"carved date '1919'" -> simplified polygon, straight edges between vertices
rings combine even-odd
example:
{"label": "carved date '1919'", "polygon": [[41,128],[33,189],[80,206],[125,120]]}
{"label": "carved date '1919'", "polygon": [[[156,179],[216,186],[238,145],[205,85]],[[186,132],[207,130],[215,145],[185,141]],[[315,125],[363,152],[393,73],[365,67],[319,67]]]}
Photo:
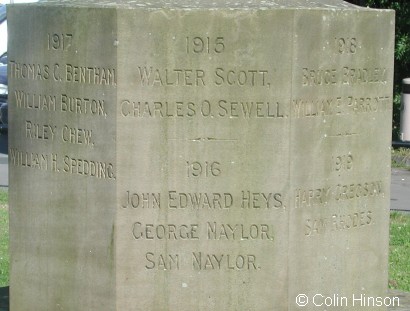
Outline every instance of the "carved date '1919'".
{"label": "carved date '1919'", "polygon": [[55,51],[59,50],[64,51],[68,51],[72,45],[73,34],[59,34],[53,33],[55,34],[47,34],[47,49],[50,50],[55,50]]}
{"label": "carved date '1919'", "polygon": [[337,172],[344,170],[346,170],[347,171],[352,169],[353,167],[353,156],[350,154],[345,155],[337,156],[333,157],[334,165],[334,170]]}

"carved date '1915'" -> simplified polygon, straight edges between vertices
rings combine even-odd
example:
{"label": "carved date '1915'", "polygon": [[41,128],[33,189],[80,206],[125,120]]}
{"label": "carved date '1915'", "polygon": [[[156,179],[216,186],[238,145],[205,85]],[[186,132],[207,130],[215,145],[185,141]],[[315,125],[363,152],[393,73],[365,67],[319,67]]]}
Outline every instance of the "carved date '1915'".
{"label": "carved date '1915'", "polygon": [[197,54],[205,53],[207,54],[214,53],[219,54],[224,52],[225,48],[224,37],[209,38],[211,37],[202,37],[196,36],[198,37],[186,37],[186,53],[188,54],[192,53]]}
{"label": "carved date '1915'", "polygon": [[53,33],[55,34],[47,34],[47,46],[48,50],[55,50],[55,51],[59,50],[64,51],[68,51],[72,45],[73,34],[67,34],[69,33],[63,34],[59,34]]}

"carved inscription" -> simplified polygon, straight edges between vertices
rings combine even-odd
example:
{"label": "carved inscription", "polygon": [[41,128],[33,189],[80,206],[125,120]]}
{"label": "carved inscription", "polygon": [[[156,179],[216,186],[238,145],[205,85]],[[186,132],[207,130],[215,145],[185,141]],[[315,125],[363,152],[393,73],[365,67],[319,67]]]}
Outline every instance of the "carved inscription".
{"label": "carved inscription", "polygon": [[382,67],[360,68],[348,67],[346,66],[340,69],[334,68],[303,68],[301,72],[302,82],[302,86],[319,86],[342,85],[357,85],[376,84],[385,85],[387,82],[387,78],[390,71],[386,68]]}
{"label": "carved inscription", "polygon": [[[132,67],[134,89],[153,88],[195,90],[194,94],[184,92],[180,99],[152,93],[151,98],[139,98],[143,92],[136,91],[131,98],[120,98],[117,103],[107,102],[105,95],[107,89],[115,90],[118,79],[117,69],[103,64],[88,64],[62,59],[56,62],[10,60],[10,79],[73,86],[78,88],[78,92],[70,93],[69,87],[60,94],[33,93],[23,89],[11,91],[16,108],[27,113],[40,113],[51,118],[56,113],[79,120],[76,124],[38,121],[29,117],[20,128],[26,140],[49,146],[54,143],[78,148],[71,154],[39,152],[10,148],[10,164],[16,168],[46,171],[65,176],[73,176],[113,181],[117,179],[116,164],[113,160],[93,158],[86,151],[98,144],[98,132],[86,124],[89,117],[101,122],[105,121],[109,107],[118,105],[120,118],[134,118],[136,124],[142,118],[151,119],[155,122],[160,119],[179,119],[194,123],[193,118],[205,118],[222,121],[240,118],[246,127],[249,120],[266,119],[262,122],[277,122],[290,116],[295,119],[383,112],[390,107],[391,97],[384,94],[357,94],[353,92],[326,96],[287,99],[283,102],[272,95],[278,69],[263,63],[252,65],[240,62],[226,62],[226,56],[231,50],[224,35],[197,34],[183,34],[178,49],[189,59],[162,67],[155,62],[141,61]],[[241,188],[201,189],[209,181],[219,182],[232,173],[216,153],[205,160],[196,158],[180,158],[182,174],[187,185],[196,184],[193,188],[158,190],[124,190],[120,198],[119,206],[121,213],[129,213],[132,217],[126,228],[136,246],[148,245],[139,263],[147,270],[165,271],[187,269],[198,271],[257,271],[264,268],[259,257],[261,247],[271,246],[275,239],[275,227],[267,216],[284,212],[290,196],[279,191]],[[316,214],[316,207],[322,208],[353,201],[371,200],[384,196],[387,187],[381,180],[337,183],[315,187],[297,188],[292,196],[295,208],[313,211],[311,215],[303,219],[304,236],[309,237],[325,233],[366,228],[374,223],[371,208],[346,213],[330,211]],[[347,66],[300,66],[297,78],[302,88],[309,90],[319,87],[385,86],[392,71],[380,64],[373,66],[357,66],[352,64]],[[42,35],[42,43],[46,39],[47,53],[68,56],[76,48],[75,33],[48,32]],[[353,57],[363,49],[357,36],[347,35],[329,39],[334,57]],[[196,243],[200,240],[208,242],[210,249],[191,249],[183,254],[170,249],[162,253],[157,251],[159,243]],[[348,153],[333,156],[331,162],[332,172],[349,171],[353,169],[355,156]],[[194,217],[185,223],[159,222],[158,213],[173,215],[193,215],[212,216],[211,219]],[[221,252],[211,247],[223,242],[247,246]],[[194,60],[212,59],[208,66]],[[94,90],[91,98],[83,90]],[[147,212],[150,217],[136,218]],[[264,90],[253,94],[253,90]],[[163,120],[170,123],[175,120]]]}
{"label": "carved inscription", "polygon": [[386,185],[381,181],[365,181],[367,182],[344,184],[339,184],[332,186],[319,187],[311,189],[296,189],[295,194],[295,208],[309,208],[317,206],[323,206],[332,203],[341,203],[345,201],[367,198],[381,197],[384,196]]}
{"label": "carved inscription", "polygon": [[115,166],[113,163],[94,160],[77,158],[76,157],[72,157],[65,155],[63,161],[63,165],[62,172],[78,175],[100,178],[101,179],[116,179]]}
{"label": "carved inscription", "polygon": [[10,163],[12,166],[32,169],[41,170],[50,170],[54,172],[59,172],[57,161],[58,155],[53,153],[47,154],[31,152],[19,150],[15,148],[10,148],[9,152],[10,158]]}
{"label": "carved inscription", "polygon": [[[337,65],[313,66],[301,66],[299,73],[299,79],[301,87],[313,90],[325,87],[334,90],[339,90],[340,94],[324,95],[297,98],[293,98],[291,102],[291,116],[295,119],[310,119],[314,121],[319,118],[336,117],[350,115],[361,115],[365,118],[370,114],[374,115],[391,110],[391,96],[384,93],[383,87],[388,84],[392,71],[383,64],[367,65],[355,65],[354,60],[350,64],[341,67]],[[374,219],[372,209],[365,206],[373,206],[369,203],[383,198],[388,187],[382,180],[373,180],[369,181],[347,181],[315,187],[296,188],[294,196],[294,208],[299,209],[308,209],[310,216],[305,216],[303,221],[304,235],[308,237],[324,234],[330,234],[339,232],[361,230],[373,225]],[[328,41],[336,58],[353,60],[359,53],[364,51],[361,40],[355,35],[347,35],[334,38]],[[357,155],[350,152],[343,154],[334,154],[327,160],[332,172],[337,173],[333,176],[347,176],[358,166],[355,162]],[[357,139],[361,133],[349,130],[329,135],[325,133],[323,137],[343,137],[347,139]],[[343,212],[339,209],[332,209],[336,206],[345,206],[351,202],[355,204],[363,205],[363,209]],[[368,88],[377,87],[382,91],[369,93]],[[360,90],[361,94],[355,90]]]}
{"label": "carved inscription", "polygon": [[67,125],[65,125],[61,128],[55,125],[44,124],[40,124],[30,121],[26,121],[25,127],[25,131],[26,137],[32,140],[53,141],[57,139],[64,143],[68,143],[80,145],[87,145],[92,146],[93,144],[92,137],[93,139],[93,131],[88,129],[83,129],[74,127],[70,127]]}
{"label": "carved inscription", "polygon": [[50,80],[56,82],[70,83],[79,84],[116,86],[117,82],[117,74],[114,68],[97,67],[72,64],[53,64],[25,63],[12,60],[10,62],[10,79],[29,80],[34,80],[45,81]]}
{"label": "carved inscription", "polygon": [[204,68],[158,68],[151,66],[138,66],[137,69],[138,84],[142,86],[192,86],[196,87],[213,86],[229,86],[252,87],[270,87],[272,78],[269,70],[254,68],[250,69],[246,68],[229,68],[217,67],[211,72],[206,71]]}
{"label": "carved inscription", "polygon": [[55,50],[55,51],[59,50],[64,51],[68,51],[72,47],[73,35],[68,33],[58,34],[57,33],[51,34],[49,34],[51,33],[47,34],[47,49],[50,50]]}
{"label": "carved inscription", "polygon": [[191,53],[196,54],[203,54],[201,53],[210,54],[214,53],[219,54],[225,52],[225,42],[224,37],[216,37],[212,38],[210,37],[196,36],[194,37],[186,37],[186,53],[189,54]]}
{"label": "carved inscription", "polygon": [[168,207],[171,209],[211,209],[230,209],[233,204],[233,198],[232,194],[228,193],[188,193],[173,191],[169,191],[168,196]]}
{"label": "carved inscription", "polygon": [[206,162],[194,161],[186,161],[187,171],[187,176],[190,177],[216,177],[221,175],[221,163],[220,163],[216,161],[211,162],[205,161]]}
{"label": "carved inscription", "polygon": [[148,193],[150,192],[143,193],[139,193],[127,191],[126,194],[126,198],[125,203],[121,206],[124,208],[160,208],[161,206],[161,194],[159,193]]}
{"label": "carved inscription", "polygon": [[84,129],[72,127],[67,126],[69,125],[64,125],[61,131],[61,138],[64,143],[68,143],[80,145],[93,145],[92,138],[93,131],[88,129]]}
{"label": "carved inscription", "polygon": [[30,121],[26,121],[26,137],[31,139],[46,140],[54,140],[54,137],[56,133],[57,128],[58,127],[54,125],[36,124]]}
{"label": "carved inscription", "polygon": [[121,208],[128,208],[157,209],[165,207],[169,209],[179,209],[183,210],[187,209],[198,210],[222,210],[239,209],[256,210],[281,210],[285,209],[284,200],[284,195],[280,193],[270,192],[259,192],[247,190],[243,190],[234,194],[227,192],[193,192],[189,193],[172,190],[165,194],[159,192],[155,193],[147,192],[135,192],[127,190],[121,204]]}
{"label": "carved inscription", "polygon": [[[135,222],[132,227],[132,234],[135,240],[186,240],[197,240],[201,239],[226,241],[227,240],[237,241],[250,240],[257,240],[274,241],[273,226],[268,224],[232,224],[212,222],[208,222],[205,224],[160,224]],[[199,251],[192,253],[192,259],[190,268],[196,270],[258,270],[262,268],[256,264],[256,256],[248,254],[209,254]],[[146,252],[145,259],[147,263],[145,267],[148,270],[154,269],[167,270],[178,270],[185,264],[189,269],[189,261],[181,254],[156,254],[153,252]]]}
{"label": "carved inscription", "polygon": [[56,96],[51,95],[39,94],[31,94],[21,91],[16,90],[14,93],[16,107],[20,108],[31,109],[50,111],[56,111],[56,103],[57,101]]}
{"label": "carved inscription", "polygon": [[270,82],[268,82],[269,70],[251,69],[237,69],[231,68],[227,69],[220,67],[215,69],[214,84],[218,86],[235,86],[270,86]]}
{"label": "carved inscription", "polygon": [[61,155],[53,153],[47,154],[32,152],[15,148],[9,148],[10,161],[10,165],[17,167],[35,169],[59,173],[65,173],[71,175],[75,175],[100,179],[115,180],[116,178],[116,168],[114,163],[93,159],[75,157],[68,155]]}
{"label": "carved inscription", "polygon": [[180,256],[177,254],[156,254],[151,252],[147,252],[145,256],[146,262],[145,268],[148,270],[156,269],[165,271],[168,270],[179,270],[180,268]]}
{"label": "carved inscription", "polygon": [[268,208],[268,209],[272,208],[277,209],[286,208],[283,204],[283,198],[281,193],[273,193],[253,192],[249,191],[242,191],[241,194],[242,194],[241,207],[247,209],[264,209]]}
{"label": "carved inscription", "polygon": [[374,113],[388,110],[390,108],[391,96],[358,97],[348,96],[346,97],[334,97],[310,99],[292,99],[292,110],[294,118],[308,118],[328,116],[332,116],[367,113]]}
{"label": "carved inscription", "polygon": [[345,154],[347,155],[341,155],[332,157],[333,170],[337,172],[344,171],[349,171],[353,169],[353,165],[354,161],[353,155],[349,154]]}
{"label": "carved inscription", "polygon": [[234,270],[238,271],[245,270],[258,270],[262,268],[256,264],[256,256],[249,254],[244,255],[240,254],[236,255],[230,254],[208,254],[201,252],[193,252],[192,255],[192,268],[195,270]]}
{"label": "carved inscription", "polygon": [[[243,255],[241,254],[210,254],[198,251],[199,252],[192,252],[191,257],[191,263],[185,262],[185,264],[190,265],[192,270],[225,270],[229,271],[258,270],[262,268],[257,263],[256,255],[248,254]],[[180,270],[184,263],[180,254],[158,254],[151,252],[146,252],[145,259],[146,263],[145,268],[148,270],[156,269],[165,271],[170,270]]]}
{"label": "carved inscription", "polygon": [[245,119],[272,118],[282,119],[287,117],[285,110],[284,104],[278,102],[273,99],[272,101],[252,101],[230,100],[221,99],[216,101],[204,100],[198,102],[194,101],[139,101],[123,100],[120,104],[122,117],[147,118],[191,118],[198,117],[219,118],[232,119],[236,118]]}
{"label": "carved inscription", "polygon": [[331,232],[336,232],[350,230],[356,230],[365,228],[374,224],[373,215],[371,210],[364,210],[351,213],[343,214],[333,214],[327,217],[319,216],[319,215],[315,218],[309,218],[305,220],[304,225],[305,230],[304,231],[305,236],[308,237]]}
{"label": "carved inscription", "polygon": [[[255,119],[260,118],[283,119],[288,117],[289,111],[294,119],[366,113],[376,113],[389,109],[391,97],[376,95],[351,96],[345,93],[340,96],[334,95],[324,98],[301,98],[291,99],[290,103],[282,103],[274,99],[263,99],[243,100],[239,98],[197,99],[186,98],[179,100],[163,98],[146,100],[142,98],[122,99],[119,103],[122,118],[173,118],[190,119],[195,118],[226,119]],[[171,189],[166,193],[159,193],[128,191],[122,202],[122,209],[150,209],[155,210],[166,208],[181,212],[190,210],[220,213],[233,213],[237,210],[256,212],[270,210],[285,210],[285,197],[282,193],[242,190],[238,193],[224,192],[190,192]],[[233,67],[225,64],[208,67],[188,67],[160,68],[149,64],[137,66],[137,84],[143,87],[184,87],[228,89],[232,87],[244,88],[271,87],[274,76],[272,69],[259,68]],[[142,222],[135,222],[133,228],[133,235],[136,240],[163,239],[225,241],[274,241],[274,227],[268,224],[256,223],[245,223],[237,224],[209,221],[208,222],[181,225],[171,224],[156,225],[152,223],[144,226]],[[185,254],[146,252],[146,269],[177,270],[190,267],[196,270],[261,270],[256,254],[214,253],[197,250],[192,252],[191,262]],[[380,180],[357,183],[339,184],[311,189],[297,189],[295,195],[295,208],[312,208],[316,206],[329,206],[351,200],[368,199],[384,195],[385,187]],[[364,67],[347,66],[340,68],[311,68],[307,66],[301,69],[302,86],[308,87],[327,86],[382,85],[387,84],[388,69],[381,66],[372,68]],[[335,213],[326,220],[313,217],[305,221],[305,236],[315,235],[318,224],[332,221],[333,230],[341,231],[372,224],[371,211],[343,215]],[[224,36],[186,36],[185,41],[185,53],[194,57],[212,54],[215,59],[221,54],[228,52]],[[185,159],[186,177],[200,182],[209,178],[229,176],[230,171],[216,158],[209,161]],[[361,47],[358,38],[346,36],[334,39],[334,51],[340,55],[355,55]],[[331,159],[331,167],[334,172],[349,171],[353,169],[354,159],[352,154],[334,155]]]}
{"label": "carved inscription", "polygon": [[13,93],[15,101],[16,107],[22,109],[30,109],[42,111],[53,111],[77,114],[81,115],[100,116],[106,117],[108,115],[105,111],[105,100],[100,99],[76,97],[65,94],[58,95],[40,94],[28,93],[21,90],[15,90]]}
{"label": "carved inscription", "polygon": [[144,224],[140,222],[135,222],[132,227],[132,231],[133,237],[137,240],[143,239],[148,240],[199,240],[199,224],[184,224],[180,225],[170,224]]}
{"label": "carved inscription", "polygon": [[274,239],[273,226],[268,224],[232,224],[212,222],[208,222],[205,224],[182,224],[178,225],[174,224],[160,224],[135,222],[132,227],[132,231],[133,237],[137,240],[197,240],[201,239],[214,240],[235,240],[239,241],[248,240],[266,240],[273,241]]}
{"label": "carved inscription", "polygon": [[105,111],[105,101],[101,99],[86,98],[69,96],[63,93],[60,98],[60,103],[61,111],[75,114],[79,114],[97,116],[102,116],[106,117],[108,115]]}
{"label": "carved inscription", "polygon": [[207,239],[210,240],[266,240],[274,241],[273,226],[266,224],[252,224],[248,225],[240,224],[221,224],[214,222],[209,222],[206,224],[207,230]]}
{"label": "carved inscription", "polygon": [[339,54],[356,54],[357,51],[359,47],[359,43],[357,38],[353,37],[352,38],[346,37],[338,37],[340,38],[335,38],[335,51]]}

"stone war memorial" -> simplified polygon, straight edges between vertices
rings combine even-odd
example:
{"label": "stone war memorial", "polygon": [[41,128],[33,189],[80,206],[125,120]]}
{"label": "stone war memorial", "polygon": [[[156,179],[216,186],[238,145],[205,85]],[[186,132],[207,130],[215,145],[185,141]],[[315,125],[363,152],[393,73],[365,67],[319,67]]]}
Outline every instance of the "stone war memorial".
{"label": "stone war memorial", "polygon": [[389,198],[394,34],[394,12],[359,7],[339,0],[316,1],[208,0],[94,1],[60,0],[8,6],[9,42],[9,85],[10,247],[11,259],[10,286],[12,311],[223,311],[342,310],[384,310],[383,306],[372,304],[371,298],[387,296]]}

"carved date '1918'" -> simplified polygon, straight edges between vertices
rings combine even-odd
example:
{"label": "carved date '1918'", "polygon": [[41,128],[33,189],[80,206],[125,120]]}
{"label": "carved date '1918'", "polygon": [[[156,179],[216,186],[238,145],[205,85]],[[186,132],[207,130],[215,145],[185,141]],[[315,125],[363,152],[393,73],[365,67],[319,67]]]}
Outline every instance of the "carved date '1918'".
{"label": "carved date '1918'", "polygon": [[55,34],[47,34],[47,49],[50,50],[55,50],[68,51],[72,45],[73,34],[59,34],[53,33]]}
{"label": "carved date '1918'", "polygon": [[358,43],[356,38],[335,38],[336,48],[337,52],[340,54],[355,54],[358,48]]}

